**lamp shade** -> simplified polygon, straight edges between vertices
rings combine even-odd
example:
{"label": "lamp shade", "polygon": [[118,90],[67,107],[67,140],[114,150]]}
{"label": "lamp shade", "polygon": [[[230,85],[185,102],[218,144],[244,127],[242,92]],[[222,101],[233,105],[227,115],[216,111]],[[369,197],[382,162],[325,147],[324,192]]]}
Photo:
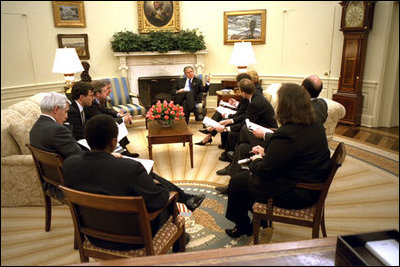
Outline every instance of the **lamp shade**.
{"label": "lamp shade", "polygon": [[55,55],[52,72],[54,73],[71,74],[78,72],[85,70],[84,69],[82,65],[76,52],[75,48],[58,48]]}
{"label": "lamp shade", "polygon": [[239,66],[246,67],[250,65],[250,64],[254,64],[257,63],[253,50],[251,42],[235,42],[234,45],[230,60],[229,59],[229,64]]}

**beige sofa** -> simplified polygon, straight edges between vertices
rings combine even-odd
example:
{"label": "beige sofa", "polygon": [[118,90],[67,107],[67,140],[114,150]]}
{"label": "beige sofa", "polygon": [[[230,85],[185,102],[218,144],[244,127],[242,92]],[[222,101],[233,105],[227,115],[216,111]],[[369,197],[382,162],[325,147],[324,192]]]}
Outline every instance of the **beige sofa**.
{"label": "beige sofa", "polygon": [[[345,107],[341,104],[335,101],[325,98],[321,98],[326,101],[328,108],[328,116],[324,126],[326,130],[326,134],[328,141],[331,141],[337,124],[339,120],[345,116],[346,112]],[[277,102],[277,90],[280,88],[281,84],[270,84],[263,92],[264,96],[268,99],[274,108],[276,110]]]}
{"label": "beige sofa", "polygon": [[6,207],[32,205],[44,205],[43,194],[31,154],[25,144],[29,142],[29,132],[31,128],[41,114],[39,104],[45,93],[39,93],[25,100],[16,103],[6,108],[1,110],[1,206]]}

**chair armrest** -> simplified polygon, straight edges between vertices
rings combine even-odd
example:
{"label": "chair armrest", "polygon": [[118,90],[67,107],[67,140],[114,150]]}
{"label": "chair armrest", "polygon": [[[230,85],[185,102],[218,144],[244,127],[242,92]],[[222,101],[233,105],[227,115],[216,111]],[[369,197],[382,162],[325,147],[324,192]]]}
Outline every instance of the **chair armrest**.
{"label": "chair armrest", "polygon": [[[158,210],[153,212],[149,213],[149,219],[152,220],[156,218],[164,209],[172,205],[172,207],[174,211],[174,219],[178,214],[178,213],[177,209],[176,204],[178,197],[178,193],[176,192],[170,192],[169,200],[168,201],[166,205]],[[175,213],[176,211],[176,215]]]}
{"label": "chair armrest", "polygon": [[129,97],[132,98],[139,98],[139,95],[133,94],[134,93],[129,93]]}
{"label": "chair armrest", "polygon": [[295,187],[300,188],[312,190],[319,191],[323,190],[323,188],[325,185],[325,183],[299,183],[295,185],[297,186]]}

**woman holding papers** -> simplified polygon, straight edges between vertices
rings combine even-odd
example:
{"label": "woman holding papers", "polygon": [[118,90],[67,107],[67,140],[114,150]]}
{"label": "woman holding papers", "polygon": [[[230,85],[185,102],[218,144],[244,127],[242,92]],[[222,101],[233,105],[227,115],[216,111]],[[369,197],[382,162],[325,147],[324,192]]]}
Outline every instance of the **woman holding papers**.
{"label": "woman holding papers", "polygon": [[323,125],[314,118],[309,95],[304,88],[296,84],[282,84],[278,92],[278,104],[276,116],[281,125],[272,135],[266,150],[259,146],[253,149],[254,156],[250,157],[249,170],[245,170],[232,176],[228,188],[228,203],[225,217],[237,224],[234,228],[225,230],[229,236],[236,238],[243,234],[252,235],[252,228],[248,213],[255,201],[265,203],[269,197],[274,197],[274,202],[278,207],[299,209],[313,205],[317,200],[318,194],[310,190],[294,188],[298,182],[321,182],[327,179],[331,168],[330,159],[330,153]]}

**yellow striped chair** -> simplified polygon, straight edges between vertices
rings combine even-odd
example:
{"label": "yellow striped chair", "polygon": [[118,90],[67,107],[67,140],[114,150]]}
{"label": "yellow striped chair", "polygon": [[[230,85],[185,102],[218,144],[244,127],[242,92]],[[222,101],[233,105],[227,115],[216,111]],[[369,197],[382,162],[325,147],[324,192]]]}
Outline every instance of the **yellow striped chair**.
{"label": "yellow striped chair", "polygon": [[110,104],[113,109],[117,111],[123,109],[131,114],[131,116],[135,116],[140,115],[145,116],[147,110],[141,105],[133,103],[132,98],[137,98],[139,97],[130,93],[129,84],[127,77],[115,77],[113,78],[107,78],[107,80],[111,82],[112,87],[112,91],[110,95]]}

